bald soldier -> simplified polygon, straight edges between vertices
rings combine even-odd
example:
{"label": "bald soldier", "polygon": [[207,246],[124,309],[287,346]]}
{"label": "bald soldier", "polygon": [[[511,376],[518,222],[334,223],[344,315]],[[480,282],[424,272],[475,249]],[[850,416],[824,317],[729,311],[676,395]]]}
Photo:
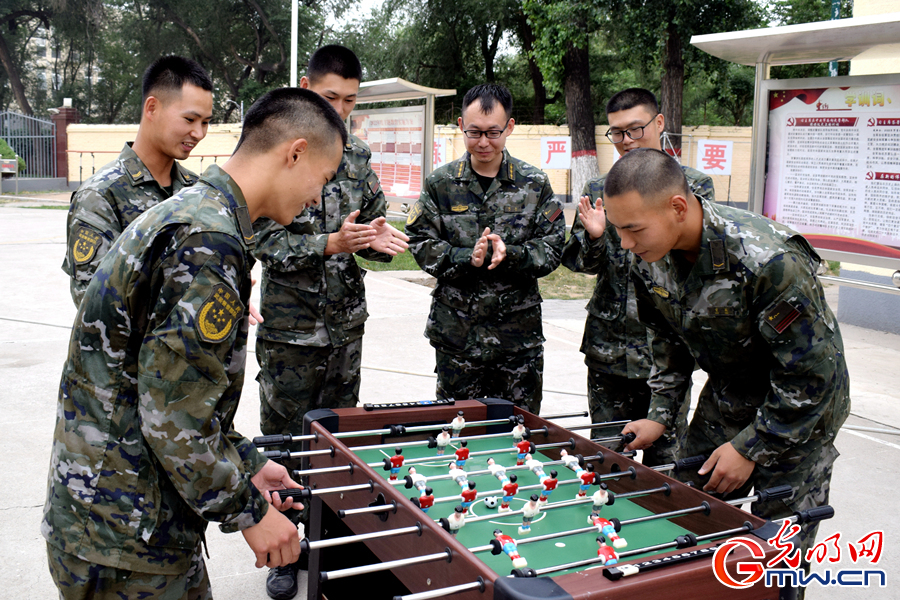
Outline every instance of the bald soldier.
{"label": "bald soldier", "polygon": [[201,548],[207,523],[215,520],[226,533],[241,531],[259,567],[292,564],[300,553],[297,527],[275,508],[291,508],[269,493],[275,489],[299,487],[281,465],[268,461],[232,427],[244,379],[254,239],[252,221],[264,216],[286,225],[306,207],[319,202],[322,186],[336,174],[347,134],[341,119],[324,99],[306,90],[287,88],[268,92],[249,109],[235,154],[222,166],[212,165],[196,185],[143,213],[113,244],[90,283],[77,313],[62,377],[42,532],[47,541],[50,571],[62,598],[210,599],[211,595]]}
{"label": "bald soldier", "polygon": [[112,244],[125,228],[142,213],[197,181],[198,176],[175,161],[187,159],[195,146],[205,137],[212,114],[212,82],[204,69],[194,60],[172,55],[160,58],[146,69],[142,83],[142,106],[139,130],[133,143],[127,143],[116,160],[102,167],[79,187],[72,196],[67,222],[67,252],[62,268],[70,276],[70,293],[77,308],[95,271]]}
{"label": "bald soldier", "polygon": [[[839,328],[815,273],[821,260],[804,237],[784,226],[754,213],[709,202],[692,194],[680,165],[662,151],[643,149],[627,153],[609,172],[605,187],[606,217],[621,238],[621,246],[635,256],[632,268],[640,318],[652,331],[651,345],[654,367],[649,382],[652,392],[648,417],[624,427],[638,436],[627,449],[641,449],[656,441],[677,414],[695,362],[709,375],[687,433],[683,455],[709,455],[697,475],[686,473],[707,491],[730,497],[745,496],[751,486],[758,490],[786,484],[794,488],[792,499],[752,505],[752,513],[765,518],[779,518],[828,502],[832,466],[838,454],[832,442],[849,412],[849,379]],[[804,549],[812,544],[818,524],[807,524],[800,535]],[[710,475],[703,483],[697,476]]]}

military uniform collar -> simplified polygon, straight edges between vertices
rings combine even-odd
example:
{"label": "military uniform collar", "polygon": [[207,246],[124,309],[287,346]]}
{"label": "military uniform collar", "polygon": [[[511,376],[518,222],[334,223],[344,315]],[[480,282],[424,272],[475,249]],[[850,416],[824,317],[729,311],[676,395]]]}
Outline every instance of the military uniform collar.
{"label": "military uniform collar", "polygon": [[[467,151],[459,161],[459,164],[454,174],[456,179],[470,182],[476,180],[477,175],[471,165],[471,156]],[[507,149],[503,149],[503,160],[501,164],[496,178],[502,181],[512,182],[515,178],[515,164],[514,160],[510,155]]]}
{"label": "military uniform collar", "polygon": [[[132,148],[133,142],[126,142],[124,147],[119,156],[119,160],[131,181],[132,185],[139,185],[145,183],[156,181],[146,166]],[[196,183],[197,177],[192,173],[175,161],[172,168],[171,175],[173,183],[177,180],[181,185],[181,187],[188,187]]]}
{"label": "military uniform collar", "polygon": [[200,180],[213,187],[223,195],[227,201],[228,208],[232,211],[244,241],[251,248],[255,243],[253,229],[246,200],[240,188],[230,175],[217,165],[213,164],[205,170]]}

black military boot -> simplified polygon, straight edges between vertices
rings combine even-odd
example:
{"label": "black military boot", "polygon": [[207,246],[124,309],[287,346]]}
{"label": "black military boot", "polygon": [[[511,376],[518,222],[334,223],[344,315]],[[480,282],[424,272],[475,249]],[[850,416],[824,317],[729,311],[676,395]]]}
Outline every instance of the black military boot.
{"label": "black military boot", "polygon": [[290,565],[278,567],[269,570],[266,586],[267,594],[274,600],[292,600],[296,595],[298,591],[298,579],[297,574],[300,566],[298,562]]}

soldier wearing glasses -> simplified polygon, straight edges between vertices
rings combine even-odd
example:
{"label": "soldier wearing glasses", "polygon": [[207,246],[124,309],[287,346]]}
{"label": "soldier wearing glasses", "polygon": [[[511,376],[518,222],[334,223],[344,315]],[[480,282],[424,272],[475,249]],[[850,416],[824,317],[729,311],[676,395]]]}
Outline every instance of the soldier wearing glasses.
{"label": "soldier wearing glasses", "polygon": [[[650,374],[651,360],[646,328],[638,320],[634,286],[628,275],[632,257],[631,252],[622,249],[615,228],[607,225],[602,208],[605,175],[586,183],[579,205],[579,211],[563,253],[562,263],[572,271],[598,274],[596,285],[590,302],[581,349],[588,367],[588,396],[592,423],[646,418],[651,395],[647,381]],[[610,127],[606,134],[621,156],[636,148],[650,148],[661,150],[660,135],[664,128],[664,119],[654,95],[645,89],[631,87],[610,97],[606,110]],[[675,424],[651,447],[644,450],[643,462],[651,466],[674,461],[679,438],[685,430],[688,403],[683,403],[681,411],[670,420]],[[714,201],[713,183],[708,176],[692,168],[681,166],[694,195]],[[598,428],[592,431],[592,438],[612,435],[615,431]]]}
{"label": "soldier wearing glasses", "polygon": [[510,156],[504,145],[514,126],[511,95],[505,87],[487,83],[470,89],[464,97],[462,114],[458,122],[463,133],[467,151],[463,157],[436,170],[426,179],[419,199],[409,212],[406,228],[411,252],[422,269],[438,278],[425,334],[436,349],[437,393],[438,398],[469,398],[496,397],[508,399],[538,415],[542,397],[543,345],[540,299],[537,280],[558,268],[565,237],[565,224],[560,203],[555,200],[547,175],[536,168]]}

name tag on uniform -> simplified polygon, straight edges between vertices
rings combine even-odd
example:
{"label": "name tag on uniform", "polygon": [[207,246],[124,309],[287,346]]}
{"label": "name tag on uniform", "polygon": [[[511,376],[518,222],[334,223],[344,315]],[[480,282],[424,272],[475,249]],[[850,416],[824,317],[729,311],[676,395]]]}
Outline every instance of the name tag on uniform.
{"label": "name tag on uniform", "polygon": [[710,307],[708,310],[708,314],[711,316],[734,316],[735,312],[734,308],[730,307]]}
{"label": "name tag on uniform", "polygon": [[518,206],[516,206],[508,205],[504,207],[504,213],[519,213],[523,212],[523,211],[522,207]]}
{"label": "name tag on uniform", "polygon": [[669,297],[669,293],[665,288],[658,286],[653,286],[652,291],[658,295],[663,298],[667,298]]}
{"label": "name tag on uniform", "polygon": [[468,211],[468,205],[453,205],[455,206],[451,206],[451,211],[455,213],[460,213]]}

